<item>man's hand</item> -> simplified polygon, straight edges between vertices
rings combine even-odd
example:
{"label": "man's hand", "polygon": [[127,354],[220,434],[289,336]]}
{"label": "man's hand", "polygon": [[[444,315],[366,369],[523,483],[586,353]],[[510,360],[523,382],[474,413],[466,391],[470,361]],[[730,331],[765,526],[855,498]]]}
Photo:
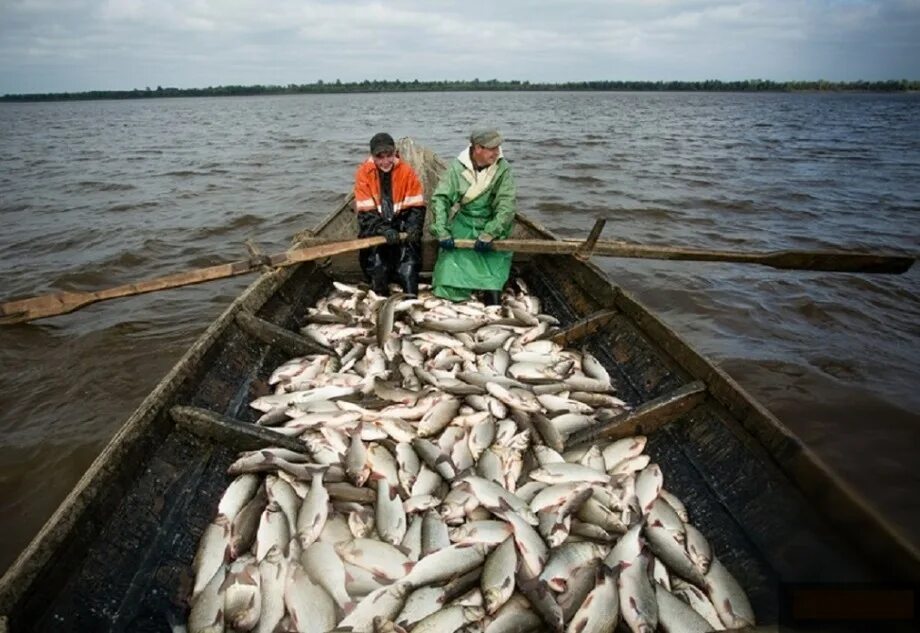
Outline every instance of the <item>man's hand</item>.
{"label": "man's hand", "polygon": [[421,227],[416,227],[408,230],[407,235],[406,242],[420,242],[422,235],[422,231]]}
{"label": "man's hand", "polygon": [[399,242],[399,232],[395,228],[389,227],[381,230],[381,235],[385,237],[388,245],[397,245]]}
{"label": "man's hand", "polygon": [[477,239],[474,245],[474,250],[480,253],[487,253],[493,251],[492,236],[485,234],[481,234]]}
{"label": "man's hand", "polygon": [[453,236],[449,236],[439,240],[439,245],[440,249],[449,251],[455,249],[455,244]]}

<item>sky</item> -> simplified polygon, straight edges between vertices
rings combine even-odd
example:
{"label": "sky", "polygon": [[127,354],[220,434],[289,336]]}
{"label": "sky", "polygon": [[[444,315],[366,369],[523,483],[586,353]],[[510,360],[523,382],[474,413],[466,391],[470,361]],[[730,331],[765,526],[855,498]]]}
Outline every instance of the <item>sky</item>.
{"label": "sky", "polygon": [[189,88],[228,85],[311,83],[318,81],[499,79],[538,82],[601,80],[738,80],[743,79],[852,81],[857,80],[920,79],[920,0],[573,0],[554,2],[539,0],[386,0],[0,0],[0,94],[170,87]]}

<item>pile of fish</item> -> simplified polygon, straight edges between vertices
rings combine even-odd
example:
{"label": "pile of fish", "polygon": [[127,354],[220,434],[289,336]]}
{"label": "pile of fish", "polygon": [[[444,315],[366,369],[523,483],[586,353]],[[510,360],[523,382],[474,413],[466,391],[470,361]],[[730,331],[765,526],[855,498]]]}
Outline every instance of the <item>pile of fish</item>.
{"label": "pile of fish", "polygon": [[417,297],[380,297],[365,288],[339,284],[309,312],[303,333],[331,351],[291,360],[275,370],[269,380],[276,393],[253,400],[261,425],[305,443],[302,451],[272,448],[241,454],[228,470],[234,476],[202,536],[194,563],[195,579],[189,619],[189,631],[348,631],[361,632],[534,631],[611,632],[622,622],[633,632],[709,631],[753,625],[754,615],[743,589],[714,555],[706,537],[690,523],[686,507],[664,487],[664,474],[645,452],[646,438],[638,436],[600,444],[566,446],[568,436],[624,412],[629,407],[615,396],[606,369],[590,353],[564,349],[549,339],[558,324],[519,280],[506,289],[501,306],[445,302],[424,291]]}

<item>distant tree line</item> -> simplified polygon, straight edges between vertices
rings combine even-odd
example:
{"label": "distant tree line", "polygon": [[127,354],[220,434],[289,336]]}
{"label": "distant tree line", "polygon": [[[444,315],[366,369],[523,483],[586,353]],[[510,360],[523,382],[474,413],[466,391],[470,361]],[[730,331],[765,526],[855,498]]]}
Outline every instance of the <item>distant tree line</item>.
{"label": "distant tree line", "polygon": [[234,85],[186,89],[163,87],[127,90],[102,90],[82,92],[10,94],[0,97],[0,101],[48,101],[182,97],[267,95],[278,94],[415,92],[473,91],[652,91],[773,92],[813,91],[840,92],[904,92],[920,90],[920,80],[900,80],[833,82],[824,80],[779,82],[768,80],[753,79],[737,81],[706,80],[702,81],[593,81],[554,83],[541,83],[513,80],[507,81],[474,79],[470,81],[436,81],[366,80],[359,82],[325,82],[321,80],[310,84],[264,85]]}

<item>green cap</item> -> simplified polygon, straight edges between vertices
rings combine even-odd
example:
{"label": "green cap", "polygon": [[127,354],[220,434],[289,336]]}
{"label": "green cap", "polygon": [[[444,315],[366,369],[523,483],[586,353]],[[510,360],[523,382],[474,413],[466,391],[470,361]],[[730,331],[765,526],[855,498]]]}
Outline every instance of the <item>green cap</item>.
{"label": "green cap", "polygon": [[471,144],[478,145],[490,149],[498,147],[502,144],[503,138],[499,131],[493,127],[484,126],[475,128],[471,131],[470,140]]}

